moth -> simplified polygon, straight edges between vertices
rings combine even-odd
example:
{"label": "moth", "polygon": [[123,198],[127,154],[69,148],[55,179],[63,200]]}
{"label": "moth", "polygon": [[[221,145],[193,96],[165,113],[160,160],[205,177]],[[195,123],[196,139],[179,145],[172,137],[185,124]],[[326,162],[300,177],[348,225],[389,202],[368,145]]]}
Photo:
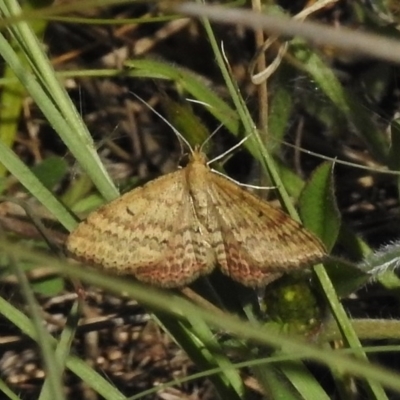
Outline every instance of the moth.
{"label": "moth", "polygon": [[275,280],[287,272],[301,269],[322,260],[325,255],[325,247],[316,237],[282,211],[277,209],[232,181],[212,171],[203,152],[197,148],[192,151],[188,165],[184,168],[163,176],[131,191],[91,213],[69,236],[66,243],[68,253],[84,263],[94,265],[119,274],[129,274],[144,282],[166,288],[182,287],[192,282],[200,276],[210,274],[216,266],[227,276],[248,287],[261,287]]}

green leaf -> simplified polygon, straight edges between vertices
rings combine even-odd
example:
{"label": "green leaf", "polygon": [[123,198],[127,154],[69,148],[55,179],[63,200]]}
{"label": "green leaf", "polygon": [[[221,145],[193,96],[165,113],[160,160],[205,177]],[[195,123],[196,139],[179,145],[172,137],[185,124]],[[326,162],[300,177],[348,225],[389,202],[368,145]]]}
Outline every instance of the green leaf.
{"label": "green leaf", "polygon": [[130,76],[172,80],[197,100],[207,105],[209,112],[229,130],[233,134],[238,135],[240,128],[238,117],[235,111],[213,91],[209,88],[207,82],[201,77],[187,70],[176,65],[172,65],[166,62],[153,60],[132,60],[125,62],[126,66],[134,69],[130,74]]}
{"label": "green leaf", "polygon": [[366,284],[370,278],[368,274],[353,264],[345,260],[336,259],[332,261],[328,259],[328,260],[324,262],[324,265],[331,281],[334,286],[336,292],[339,297],[343,297],[347,296],[360,288]]}
{"label": "green leaf", "polygon": [[86,215],[90,212],[98,208],[102,205],[104,204],[104,200],[99,194],[95,193],[94,193],[76,202],[72,208],[73,212],[81,217],[82,215],[80,214]]}
{"label": "green leaf", "polygon": [[328,251],[331,250],[336,241],[340,230],[341,220],[336,204],[333,187],[332,164],[328,163],[324,163],[315,170],[311,178],[307,183],[299,199],[299,211],[303,222],[306,227],[320,238],[324,243]]}
{"label": "green leaf", "polygon": [[188,102],[182,104],[175,101],[166,95],[161,98],[162,106],[166,113],[168,121],[185,137],[192,147],[203,144],[209,136],[209,131],[197,115],[195,115]]}
{"label": "green leaf", "polygon": [[[44,50],[31,28],[26,22],[21,21],[17,24],[13,24],[8,27],[9,32],[0,34],[0,53],[5,62],[12,70],[21,83],[66,145],[76,157],[81,166],[91,177],[101,193],[107,200],[111,200],[118,196],[118,192],[112,183],[101,162],[89,133],[71,100],[55,75],[55,71]],[[14,1],[0,2],[0,10],[5,18],[21,15],[21,9],[18,2]],[[26,66],[21,61],[21,56],[10,44],[7,37],[13,36],[18,44],[17,49],[22,49],[25,57],[32,67],[32,71],[27,70]],[[1,161],[8,170],[12,173],[9,166],[2,157]],[[70,224],[66,223],[65,227],[70,228]],[[22,180],[20,176],[16,175],[17,179]],[[55,211],[50,208],[51,213]],[[45,201],[43,204],[48,207]]]}
{"label": "green leaf", "polygon": [[57,198],[53,196],[52,192],[46,188],[38,178],[32,173],[31,169],[26,166],[13,151],[11,151],[0,139],[0,157],[3,163],[6,167],[32,195],[36,197],[57,219],[58,221],[68,229],[72,229],[76,226],[76,221]]}
{"label": "green leaf", "polygon": [[301,40],[294,40],[291,49],[295,56],[301,63],[301,69],[306,71],[317,86],[347,119],[353,124],[357,131],[364,139],[371,153],[380,161],[385,161],[387,157],[389,149],[389,144],[371,119],[371,114],[358,99],[354,95],[344,88],[332,69],[332,68],[325,64],[319,56],[308,48]]}
{"label": "green leaf", "polygon": [[56,184],[60,182],[68,172],[68,166],[65,160],[60,157],[54,156],[50,156],[38,165],[34,166],[31,170],[47,189],[52,190]]}
{"label": "green leaf", "polygon": [[286,84],[287,80],[291,78],[290,70],[283,65],[278,70],[274,76],[273,87],[273,95],[271,98],[269,106],[268,131],[275,140],[269,145],[274,151],[274,146],[279,147],[287,131],[289,124],[291,113],[293,110],[293,94],[291,88]]}
{"label": "green leaf", "polygon": [[282,181],[284,184],[285,188],[291,197],[298,199],[305,185],[303,180],[290,168],[277,158],[275,160],[275,166],[278,171]]}

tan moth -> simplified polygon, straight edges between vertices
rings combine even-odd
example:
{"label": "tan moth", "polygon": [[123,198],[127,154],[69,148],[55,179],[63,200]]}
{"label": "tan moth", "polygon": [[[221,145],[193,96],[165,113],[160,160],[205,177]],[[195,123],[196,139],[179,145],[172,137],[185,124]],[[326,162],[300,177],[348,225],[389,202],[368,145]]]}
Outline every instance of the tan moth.
{"label": "tan moth", "polygon": [[98,266],[115,273],[132,275],[141,281],[165,288],[183,287],[200,276],[209,274],[217,266],[228,276],[247,287],[261,287],[280,277],[283,273],[301,269],[322,260],[325,255],[325,248],[318,239],[290,217],[228,179],[213,172],[209,167],[205,155],[197,148],[192,151],[188,165],[184,168],[163,176],[131,191],[90,214],[69,236],[66,243],[67,251],[75,258],[85,263]]}

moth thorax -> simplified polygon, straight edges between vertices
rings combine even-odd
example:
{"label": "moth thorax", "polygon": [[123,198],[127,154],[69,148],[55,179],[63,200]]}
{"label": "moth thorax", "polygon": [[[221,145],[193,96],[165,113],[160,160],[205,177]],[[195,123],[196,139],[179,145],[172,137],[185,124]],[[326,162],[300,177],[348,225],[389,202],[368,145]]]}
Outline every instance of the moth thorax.
{"label": "moth thorax", "polygon": [[187,166],[186,171],[186,181],[192,203],[198,216],[199,217],[203,217],[208,213],[207,208],[209,195],[208,192],[210,189],[210,175],[212,173],[207,165],[203,163],[199,162],[192,162]]}

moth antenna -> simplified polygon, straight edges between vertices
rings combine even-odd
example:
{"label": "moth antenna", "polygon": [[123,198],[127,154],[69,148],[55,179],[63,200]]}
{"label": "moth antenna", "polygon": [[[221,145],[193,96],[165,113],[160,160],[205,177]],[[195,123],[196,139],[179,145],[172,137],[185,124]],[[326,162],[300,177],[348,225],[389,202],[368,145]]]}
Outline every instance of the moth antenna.
{"label": "moth antenna", "polygon": [[251,135],[247,136],[241,140],[239,142],[229,149],[221,154],[217,156],[213,159],[208,161],[207,164],[208,165],[222,158],[223,158],[230,153],[239,147],[244,143],[247,141],[250,136]]}
{"label": "moth antenna", "polygon": [[203,151],[204,146],[209,142],[212,138],[220,129],[223,125],[222,122],[210,135],[206,138],[200,147],[200,151]]}
{"label": "moth antenna", "polygon": [[[201,145],[200,147],[200,151],[203,151],[204,147],[212,138],[221,128],[223,125],[223,123],[222,123],[217,126],[217,127],[205,140]],[[208,108],[212,108],[213,107],[209,104],[205,102],[196,100],[194,99],[186,98],[187,101],[192,103],[199,104],[203,106]]]}
{"label": "moth antenna", "polygon": [[169,126],[180,140],[186,145],[193,155],[194,151],[192,147],[185,137],[164,117],[149,104],[139,96],[132,92],[130,92],[133,96],[143,104],[155,114]]}
{"label": "moth antenna", "polygon": [[268,190],[277,189],[277,186],[261,186],[250,184],[243,183],[238,181],[227,175],[222,173],[219,171],[212,169],[211,170],[212,172],[219,175],[232,182],[238,185],[239,186],[248,188],[252,189],[263,190]]}

